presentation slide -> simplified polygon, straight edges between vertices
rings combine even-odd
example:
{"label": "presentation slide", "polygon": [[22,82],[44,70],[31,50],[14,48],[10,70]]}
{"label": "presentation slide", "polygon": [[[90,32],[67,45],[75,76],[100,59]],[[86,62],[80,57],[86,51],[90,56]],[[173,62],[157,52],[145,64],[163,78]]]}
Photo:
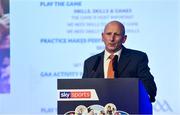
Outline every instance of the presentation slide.
{"label": "presentation slide", "polygon": [[55,115],[57,112],[57,79],[81,79],[83,70],[84,60],[93,55],[102,52],[104,49],[104,44],[102,41],[101,33],[103,32],[104,27],[109,21],[116,20],[121,22],[125,25],[126,31],[127,39],[124,45],[127,48],[133,49],[145,52],[148,56],[150,70],[154,77],[157,87],[157,91],[156,102],[152,104],[153,106],[153,115],[180,114],[180,40],[180,0],[0,0],[0,114],[42,114],[47,115],[51,114]]}

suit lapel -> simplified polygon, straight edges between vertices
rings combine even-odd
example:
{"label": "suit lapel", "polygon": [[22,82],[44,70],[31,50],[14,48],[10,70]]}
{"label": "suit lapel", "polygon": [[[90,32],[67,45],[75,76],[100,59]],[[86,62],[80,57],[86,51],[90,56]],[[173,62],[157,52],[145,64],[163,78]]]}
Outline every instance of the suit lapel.
{"label": "suit lapel", "polygon": [[123,47],[121,54],[118,65],[118,71],[119,69],[118,74],[119,77],[121,74],[128,64],[130,60],[130,54],[129,54],[127,49],[123,46],[122,49]]}
{"label": "suit lapel", "polygon": [[100,57],[99,56],[100,60],[97,70],[97,73],[96,71],[97,75],[95,75],[99,78],[104,78],[104,51],[99,55]]}

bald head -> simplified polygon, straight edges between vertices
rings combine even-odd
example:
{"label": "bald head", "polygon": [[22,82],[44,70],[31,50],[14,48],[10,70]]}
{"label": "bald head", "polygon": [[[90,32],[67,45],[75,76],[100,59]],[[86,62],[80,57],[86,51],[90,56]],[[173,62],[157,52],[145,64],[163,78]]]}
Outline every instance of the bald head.
{"label": "bald head", "polygon": [[124,36],[125,34],[125,28],[123,24],[121,22],[117,21],[112,21],[108,23],[107,23],[104,29],[104,32],[106,32],[107,28],[111,25],[115,25],[119,27],[121,31],[120,33],[122,33],[120,34]]}
{"label": "bald head", "polygon": [[118,51],[122,48],[122,44],[125,43],[125,42],[127,38],[127,36],[125,34],[125,30],[124,26],[121,22],[117,21],[112,21],[110,22],[105,26],[104,31],[102,34],[102,39],[105,44],[105,48],[107,52],[108,51],[110,53],[114,53]]}

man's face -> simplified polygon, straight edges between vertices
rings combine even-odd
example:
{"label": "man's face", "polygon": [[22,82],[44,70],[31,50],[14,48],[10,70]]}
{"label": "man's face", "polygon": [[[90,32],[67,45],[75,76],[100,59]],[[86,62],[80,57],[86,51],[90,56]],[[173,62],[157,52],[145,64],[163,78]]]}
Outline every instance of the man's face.
{"label": "man's face", "polygon": [[122,35],[122,26],[117,23],[113,22],[111,23],[109,23],[106,27],[104,31],[104,33],[102,33],[102,39],[105,44],[105,46],[106,50],[110,53],[114,53],[120,49],[121,49],[122,45],[126,40],[126,35]]}

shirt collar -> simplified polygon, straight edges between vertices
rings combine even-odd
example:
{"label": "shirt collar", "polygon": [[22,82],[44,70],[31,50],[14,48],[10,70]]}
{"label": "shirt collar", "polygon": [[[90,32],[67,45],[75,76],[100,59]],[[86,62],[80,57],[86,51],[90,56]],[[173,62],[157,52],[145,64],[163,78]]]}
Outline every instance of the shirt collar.
{"label": "shirt collar", "polygon": [[[106,60],[107,60],[111,54],[112,53],[110,53],[106,50],[105,49],[104,58]],[[117,55],[118,56],[118,60],[119,60],[121,52],[122,52],[122,47],[121,49],[114,53],[114,55]]]}

